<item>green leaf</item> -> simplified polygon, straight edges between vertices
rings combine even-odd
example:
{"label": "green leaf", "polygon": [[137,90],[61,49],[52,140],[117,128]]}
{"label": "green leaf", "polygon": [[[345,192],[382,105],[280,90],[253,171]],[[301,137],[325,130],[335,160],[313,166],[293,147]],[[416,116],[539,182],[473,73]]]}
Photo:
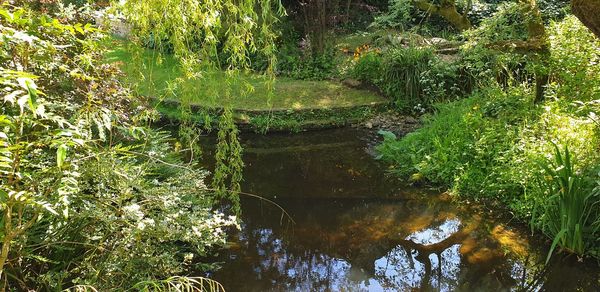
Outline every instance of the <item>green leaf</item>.
{"label": "green leaf", "polygon": [[36,113],[37,103],[38,92],[37,87],[34,81],[30,78],[22,77],[17,79],[20,86],[28,91],[28,95],[21,97],[18,102],[22,109],[26,101],[28,103],[31,110],[34,114]]}
{"label": "green leaf", "polygon": [[379,130],[378,133],[379,134],[383,136],[385,140],[396,140],[397,138],[397,136],[393,133],[389,131],[381,130]]}
{"label": "green leaf", "polygon": [[566,229],[562,229],[555,237],[553,241],[550,249],[547,256],[546,260],[546,264],[549,262],[552,255],[555,249],[559,242],[567,231]]}
{"label": "green leaf", "polygon": [[59,146],[57,150],[57,166],[60,168],[62,168],[62,166],[66,158],[67,152],[67,146],[63,144]]}

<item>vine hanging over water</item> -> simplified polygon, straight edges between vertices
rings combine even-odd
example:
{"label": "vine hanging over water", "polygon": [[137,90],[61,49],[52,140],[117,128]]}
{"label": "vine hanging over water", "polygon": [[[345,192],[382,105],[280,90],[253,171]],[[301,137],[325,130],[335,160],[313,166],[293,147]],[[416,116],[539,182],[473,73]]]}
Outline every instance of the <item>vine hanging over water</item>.
{"label": "vine hanging over water", "polygon": [[[199,86],[210,86],[208,82],[202,82],[202,78],[212,78],[208,72],[216,70],[225,70],[228,74],[228,82],[235,82],[239,72],[250,68],[250,54],[263,55],[267,61],[266,73],[272,82],[275,61],[275,35],[272,25],[285,13],[279,0],[248,0],[244,1],[226,0],[205,1],[193,0],[130,0],[123,3],[119,8],[134,31],[132,39],[134,43],[154,49],[157,53],[156,57],[159,61],[163,52],[172,53],[177,59],[186,79],[197,79]],[[212,184],[216,192],[217,199],[228,198],[233,204],[233,210],[239,213],[239,199],[236,194],[240,191],[243,164],[241,153],[242,148],[239,143],[231,109],[227,105],[233,94],[245,96],[249,84],[245,84],[238,90],[228,90],[225,94],[213,89],[214,95],[208,98],[222,100],[226,106],[219,119],[215,174]],[[190,108],[190,101],[197,94],[196,90],[181,90],[176,93],[181,103],[183,121],[181,127],[189,128],[179,132],[190,133],[198,133],[184,137],[192,147],[202,128],[191,121]],[[175,80],[174,88],[184,80]],[[160,99],[165,97],[154,97]]]}

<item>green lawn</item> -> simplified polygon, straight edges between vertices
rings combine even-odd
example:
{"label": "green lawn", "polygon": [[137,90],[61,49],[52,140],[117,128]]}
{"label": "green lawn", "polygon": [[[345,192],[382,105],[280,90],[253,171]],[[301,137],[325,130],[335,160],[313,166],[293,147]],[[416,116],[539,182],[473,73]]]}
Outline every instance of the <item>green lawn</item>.
{"label": "green lawn", "polygon": [[[188,98],[192,104],[209,107],[221,107],[228,103],[233,109],[249,110],[323,109],[386,103],[386,99],[370,91],[354,89],[332,81],[304,81],[285,78],[277,78],[274,83],[274,88],[271,95],[264,77],[252,74],[244,74],[236,84],[228,84],[226,75],[222,72],[214,72],[208,73],[196,79],[185,79],[175,59],[170,56],[164,56],[158,62],[157,53],[151,50],[143,50],[138,54],[134,54],[129,51],[124,41],[114,40],[109,44],[113,48],[106,57],[109,62],[118,62],[125,75],[125,80],[133,84],[137,84],[138,93],[154,97],[161,97],[167,100],[178,100],[183,97]],[[227,90],[239,93],[227,100],[222,98]],[[248,88],[248,94],[239,94],[241,88]],[[173,82],[180,79],[182,82]]]}

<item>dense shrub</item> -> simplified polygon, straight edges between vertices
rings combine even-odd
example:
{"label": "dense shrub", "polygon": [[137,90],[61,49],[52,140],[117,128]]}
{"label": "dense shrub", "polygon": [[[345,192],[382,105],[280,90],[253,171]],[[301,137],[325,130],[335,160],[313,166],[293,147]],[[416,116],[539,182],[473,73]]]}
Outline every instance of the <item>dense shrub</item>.
{"label": "dense shrub", "polygon": [[331,78],[334,76],[337,70],[337,64],[336,53],[333,48],[327,48],[323,54],[317,55],[311,54],[294,47],[287,46],[278,52],[277,75],[284,76],[304,80],[323,80]]}
{"label": "dense shrub", "polygon": [[388,11],[376,17],[371,25],[372,27],[383,28],[398,28],[402,30],[406,30],[410,28],[415,25],[416,18],[418,17],[418,10],[414,6],[412,2],[408,0],[390,0],[389,3]]}
{"label": "dense shrub", "polygon": [[573,100],[582,100],[587,101],[600,99],[600,57],[600,41],[574,16],[570,16],[559,22],[553,22],[549,27],[548,32],[550,36],[551,50],[549,69],[551,77],[551,82],[550,87],[556,96],[563,97]]}
{"label": "dense shrub", "polygon": [[465,34],[470,40],[474,40],[480,42],[487,42],[505,40],[512,40],[527,39],[527,34],[526,19],[527,15],[524,15],[522,6],[518,3],[514,2],[504,2],[498,6],[497,10],[489,17],[483,19],[477,27],[469,31],[465,32]]}
{"label": "dense shrub", "polygon": [[424,178],[434,183],[449,186],[458,194],[465,196],[484,197],[521,201],[525,189],[531,188],[534,177],[530,170],[537,168],[535,160],[552,152],[552,147],[546,141],[560,141],[571,146],[574,152],[587,159],[581,162],[581,167],[590,167],[596,162],[599,155],[595,150],[599,142],[594,123],[585,117],[576,117],[560,110],[560,102],[548,102],[546,108],[541,108],[532,104],[528,92],[522,89],[512,89],[507,92],[497,89],[484,89],[463,100],[437,106],[437,114],[427,117],[424,127],[399,140],[389,135],[379,149],[383,158],[392,162],[396,167],[394,171],[402,175],[415,175],[415,178]]}
{"label": "dense shrub", "polygon": [[422,100],[425,107],[430,107],[434,103],[462,98],[473,90],[475,86],[475,81],[470,71],[463,63],[461,59],[450,61],[443,61],[438,59],[430,62],[429,68],[420,75],[420,82],[423,89],[423,96]]}
{"label": "dense shrub", "polygon": [[[501,163],[509,163],[509,157],[494,157],[499,154],[506,156],[516,142],[518,132],[524,120],[533,118],[528,102],[517,92],[507,94],[498,89],[490,89],[473,94],[470,98],[446,104],[437,105],[437,114],[426,119],[424,127],[400,140],[388,136],[379,149],[383,158],[392,162],[396,167],[394,171],[402,175],[411,175],[416,179],[423,178],[437,184],[451,186],[454,191],[464,195],[479,196],[504,197],[506,192],[512,192],[516,189],[506,190],[504,179],[495,170],[499,158]],[[507,115],[505,111],[509,111],[516,115]]]}
{"label": "dense shrub", "polygon": [[435,60],[435,55],[431,49],[411,48],[399,48],[393,49],[385,53],[382,65],[382,74],[380,87],[385,94],[391,97],[398,108],[405,109],[419,104],[423,98],[423,88],[421,84],[421,74],[428,69],[431,61]]}
{"label": "dense shrub", "polygon": [[349,73],[351,77],[356,79],[362,82],[366,82],[373,85],[380,83],[382,62],[380,54],[376,52],[368,52],[365,54],[357,57],[354,64],[351,68]]}
{"label": "dense shrub", "polygon": [[407,47],[409,48],[392,48],[382,53],[371,51],[357,55],[349,72],[350,76],[361,81],[376,85],[386,95],[391,98],[398,109],[404,111],[415,111],[420,113],[429,108],[435,102],[452,99],[462,96],[471,91],[473,87],[473,80],[467,72],[467,68],[456,61],[444,61],[437,57],[431,48]]}

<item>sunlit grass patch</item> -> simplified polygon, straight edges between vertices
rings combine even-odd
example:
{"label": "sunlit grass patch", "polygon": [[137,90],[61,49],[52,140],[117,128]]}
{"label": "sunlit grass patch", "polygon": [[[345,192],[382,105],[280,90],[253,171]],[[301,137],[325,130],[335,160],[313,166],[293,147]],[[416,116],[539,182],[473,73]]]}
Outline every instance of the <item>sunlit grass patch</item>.
{"label": "sunlit grass patch", "polygon": [[[125,81],[130,81],[137,84],[136,89],[140,94],[171,101],[177,101],[186,97],[191,104],[208,107],[223,107],[226,102],[234,109],[247,110],[283,110],[322,109],[380,104],[388,101],[372,91],[350,88],[338,82],[332,81],[312,81],[296,80],[288,78],[276,78],[273,85],[273,91],[270,91],[267,77],[257,74],[250,73],[242,74],[239,79],[228,83],[227,75],[223,72],[214,70],[192,79],[186,79],[176,60],[171,56],[146,49],[137,49],[138,53],[133,53],[124,41],[114,40],[109,44],[113,48],[106,58],[107,62],[118,62],[125,75]],[[222,98],[227,89],[231,92],[231,97],[226,101]],[[241,92],[245,94],[235,94]]]}

